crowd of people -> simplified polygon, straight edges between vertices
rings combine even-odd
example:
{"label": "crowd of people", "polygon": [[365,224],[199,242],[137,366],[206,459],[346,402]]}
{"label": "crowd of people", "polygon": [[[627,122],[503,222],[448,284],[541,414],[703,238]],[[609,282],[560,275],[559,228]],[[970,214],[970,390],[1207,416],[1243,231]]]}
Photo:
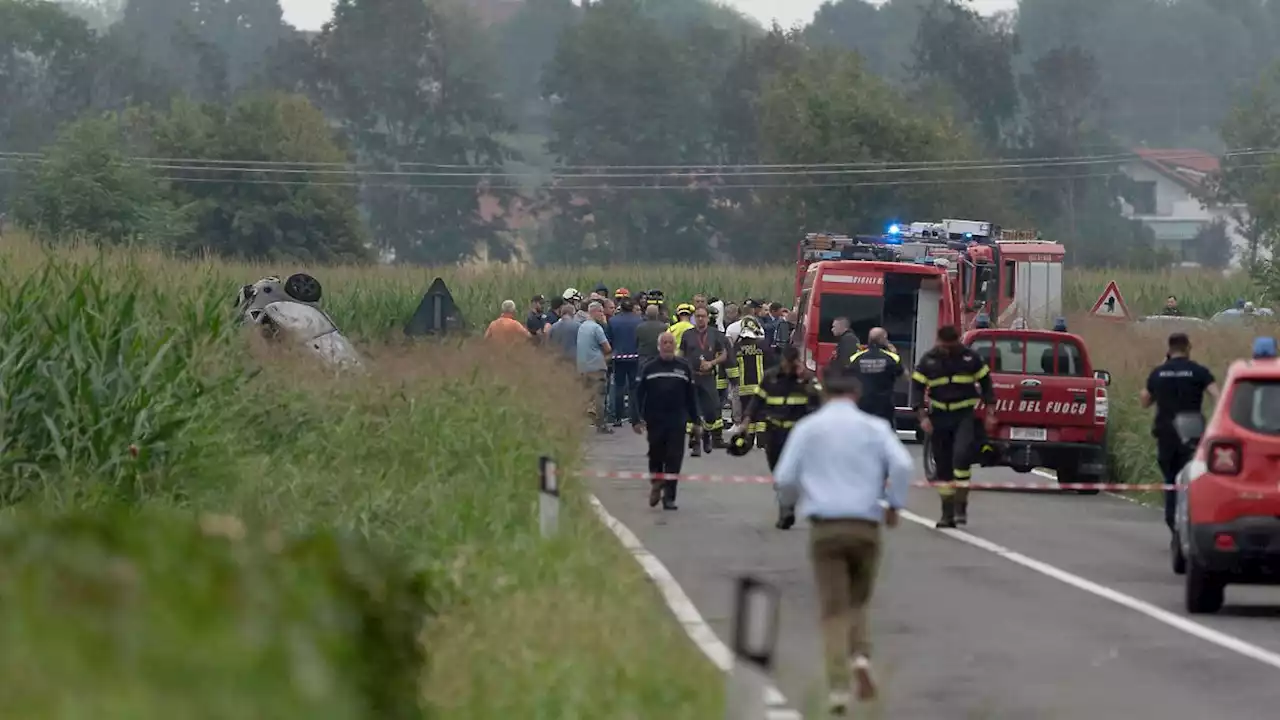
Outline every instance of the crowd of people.
{"label": "crowd of people", "polygon": [[[789,342],[796,318],[780,303],[754,299],[727,303],[714,296],[698,293],[688,302],[670,306],[662,290],[647,290],[634,293],[623,287],[612,291],[602,283],[586,296],[574,287],[549,300],[544,294],[532,297],[523,324],[517,318],[515,301],[503,301],[500,316],[490,324],[485,337],[530,342],[544,346],[571,362],[591,391],[593,401],[589,413],[598,432],[608,435],[631,417],[639,369],[646,362],[659,356],[659,337],[666,332],[673,332],[678,356],[697,359],[695,378],[700,391],[697,418],[702,431],[695,451],[699,454],[724,447],[723,410],[735,407],[735,419],[741,416],[738,388],[737,349],[745,321],[753,328],[747,353],[755,359],[759,346],[769,350],[773,359]],[[752,363],[754,374],[753,390],[764,370]],[[687,330],[696,330],[685,344]]]}

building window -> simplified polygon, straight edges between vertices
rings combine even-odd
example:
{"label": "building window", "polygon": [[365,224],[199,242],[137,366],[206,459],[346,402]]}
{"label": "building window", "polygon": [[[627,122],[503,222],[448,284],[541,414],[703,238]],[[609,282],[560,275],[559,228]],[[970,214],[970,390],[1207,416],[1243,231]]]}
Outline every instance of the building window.
{"label": "building window", "polygon": [[1157,183],[1153,181],[1137,181],[1132,184],[1132,196],[1129,201],[1134,208],[1135,215],[1157,215],[1156,187]]}

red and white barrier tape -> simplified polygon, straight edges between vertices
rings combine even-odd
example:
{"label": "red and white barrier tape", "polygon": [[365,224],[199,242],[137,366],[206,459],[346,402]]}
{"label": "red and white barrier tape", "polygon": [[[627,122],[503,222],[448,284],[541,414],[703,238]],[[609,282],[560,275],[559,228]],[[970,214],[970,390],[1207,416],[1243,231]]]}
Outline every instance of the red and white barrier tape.
{"label": "red and white barrier tape", "polygon": [[[703,482],[725,484],[772,484],[773,479],[769,476],[689,474],[677,474],[588,470],[578,473],[583,477],[599,479],[638,480],[675,480],[689,482]],[[975,490],[1021,490],[1030,491],[1093,490],[1113,492],[1128,492],[1174,490],[1177,485],[1151,484],[1130,485],[1126,484],[1090,483],[1033,484],[977,482],[968,482],[968,488]],[[917,481],[910,484],[914,487],[934,487],[952,485],[952,483]]]}
{"label": "red and white barrier tape", "polygon": [[611,359],[616,360],[631,360],[640,358],[640,354],[616,354],[611,356]]}

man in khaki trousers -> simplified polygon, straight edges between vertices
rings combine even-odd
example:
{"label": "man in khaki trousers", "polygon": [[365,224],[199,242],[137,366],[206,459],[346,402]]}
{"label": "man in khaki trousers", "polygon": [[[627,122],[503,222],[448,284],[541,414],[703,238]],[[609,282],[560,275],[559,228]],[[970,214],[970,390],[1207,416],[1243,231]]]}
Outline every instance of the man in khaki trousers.
{"label": "man in khaki trousers", "polygon": [[842,715],[849,711],[852,684],[860,701],[874,700],[877,690],[872,672],[867,607],[874,590],[882,547],[881,525],[896,527],[899,509],[904,507],[915,464],[887,421],[857,409],[860,383],[848,370],[833,364],[823,376],[824,407],[800,421],[789,436],[773,474],[780,496],[797,506],[798,514],[811,522],[810,550],[819,596],[831,714]]}

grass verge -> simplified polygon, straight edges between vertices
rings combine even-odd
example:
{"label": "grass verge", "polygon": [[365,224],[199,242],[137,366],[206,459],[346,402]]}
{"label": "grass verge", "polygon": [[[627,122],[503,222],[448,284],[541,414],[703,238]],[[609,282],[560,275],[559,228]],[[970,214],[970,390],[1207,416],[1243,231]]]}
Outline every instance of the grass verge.
{"label": "grass verge", "polygon": [[[322,579],[342,585],[335,566],[260,558],[238,565],[210,550],[217,573],[181,563],[201,544],[190,534],[202,515],[230,516],[253,532],[292,540],[326,533],[359,539],[359,547],[424,582],[429,614],[419,638],[426,655],[416,686],[420,716],[450,718],[705,718],[719,713],[722,680],[671,620],[639,569],[585,506],[585,487],[569,481],[561,537],[544,542],[536,524],[537,458],[548,453],[571,470],[580,454],[583,398],[573,373],[533,350],[499,350],[481,343],[384,344],[367,332],[368,373],[336,378],[306,358],[264,346],[227,322],[234,290],[264,270],[168,261],[153,255],[68,253],[36,257],[30,251],[0,258],[0,419],[0,482],[3,528],[53,527],[59,518],[90,515],[118,518],[80,544],[68,543],[58,561],[84,569],[121,556],[148,582],[103,609],[89,590],[54,621],[43,595],[0,591],[0,646],[29,654],[24,672],[7,674],[4,705],[12,717],[396,718],[362,694],[298,695],[298,685],[370,667],[368,612],[355,602],[330,636],[271,608],[287,596],[323,602]],[[407,286],[393,284],[382,299],[373,271],[366,271],[363,297],[342,307],[343,283],[329,284],[338,307],[399,309]],[[133,633],[103,633],[92,612],[113,628],[147,627],[166,664],[127,661],[136,647]],[[154,526],[146,538],[121,549],[107,540],[133,522]],[[199,607],[215,613],[229,605],[243,611],[243,622],[204,626]],[[103,695],[91,668],[110,664],[115,692]],[[388,587],[396,572],[369,569],[362,577],[374,587]],[[54,685],[76,702],[55,707],[40,699]],[[263,627],[280,629],[279,642],[250,633]],[[242,672],[250,662],[261,681],[245,684]],[[6,580],[28,571],[0,565]],[[174,611],[172,619],[151,617],[158,607]],[[36,574],[31,587],[45,587],[50,576]],[[223,604],[202,601],[201,593],[218,594]]]}

